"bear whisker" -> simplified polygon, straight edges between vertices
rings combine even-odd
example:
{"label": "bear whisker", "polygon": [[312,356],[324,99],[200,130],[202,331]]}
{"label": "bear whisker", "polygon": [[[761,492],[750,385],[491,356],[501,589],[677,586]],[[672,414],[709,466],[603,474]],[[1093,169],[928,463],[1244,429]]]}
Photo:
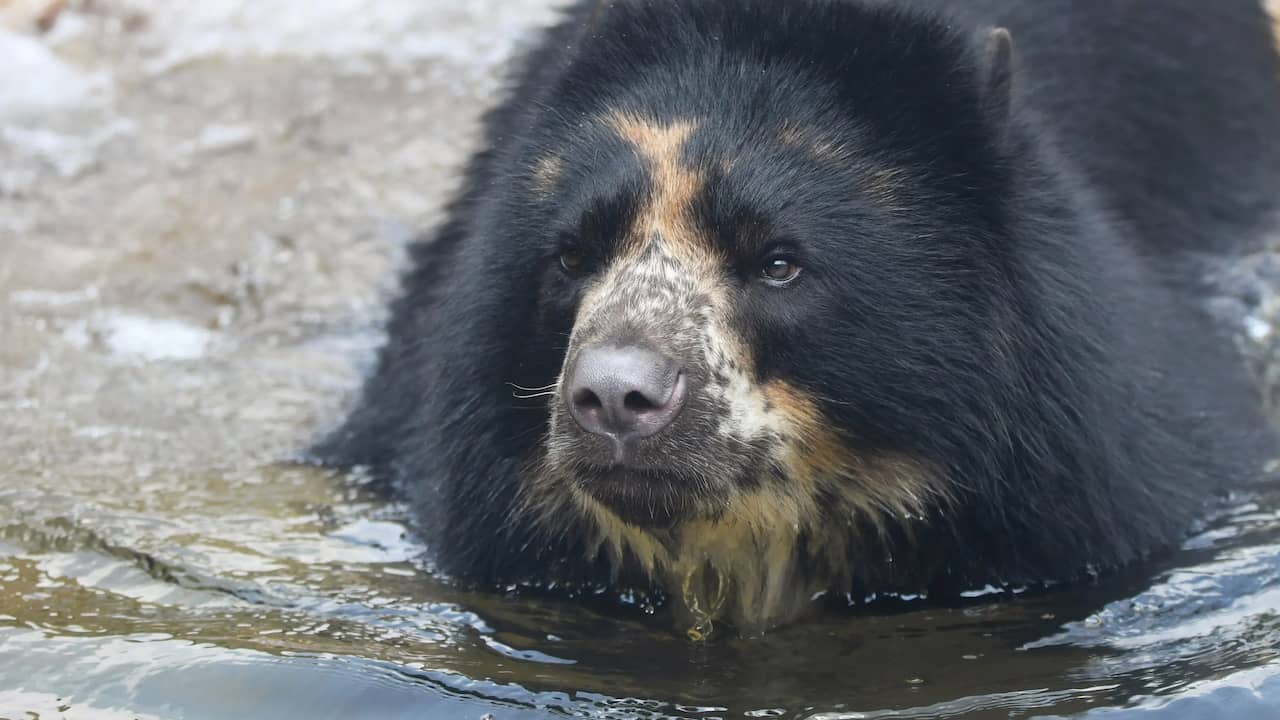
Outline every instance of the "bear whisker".
{"label": "bear whisker", "polygon": [[513,393],[513,397],[519,399],[532,399],[542,397],[554,396],[558,393],[554,390],[544,392],[539,392],[528,394]]}

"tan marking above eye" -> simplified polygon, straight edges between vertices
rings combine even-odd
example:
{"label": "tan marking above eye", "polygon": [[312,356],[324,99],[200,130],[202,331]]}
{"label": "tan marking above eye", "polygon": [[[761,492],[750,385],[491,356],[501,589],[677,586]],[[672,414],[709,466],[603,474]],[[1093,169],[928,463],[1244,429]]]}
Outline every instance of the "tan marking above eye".
{"label": "tan marking above eye", "polygon": [[824,164],[836,164],[846,162],[850,159],[851,155],[848,147],[838,140],[828,138],[817,131],[802,128],[793,122],[788,121],[777,134],[778,141],[784,146],[801,150],[814,161]]}
{"label": "tan marking above eye", "polygon": [[555,153],[542,156],[534,163],[532,177],[532,188],[537,194],[545,199],[554,193],[558,185],[564,169],[564,161],[562,157]]}
{"label": "tan marking above eye", "polygon": [[903,170],[896,168],[888,168],[873,172],[860,178],[859,185],[866,196],[879,205],[891,209],[897,206],[898,198],[905,181],[906,174]]}
{"label": "tan marking above eye", "polygon": [[[827,138],[818,131],[803,128],[789,120],[777,134],[777,140],[784,146],[799,150],[813,161],[826,166],[841,165],[851,161],[854,157],[848,146],[837,140]],[[888,209],[895,209],[898,205],[898,197],[907,175],[901,168],[889,167],[859,175],[858,181],[860,189],[865,196],[877,204]]]}
{"label": "tan marking above eye", "polygon": [[700,190],[706,186],[706,180],[700,168],[686,166],[682,157],[687,142],[697,128],[697,124],[690,120],[678,120],[662,123],[621,111],[614,111],[606,116],[605,123],[630,145],[645,167],[652,189],[648,201],[639,214],[632,230],[632,245],[638,251],[656,232],[668,248],[683,261],[694,263],[707,259],[713,249],[710,239],[701,236],[693,215],[693,203]]}

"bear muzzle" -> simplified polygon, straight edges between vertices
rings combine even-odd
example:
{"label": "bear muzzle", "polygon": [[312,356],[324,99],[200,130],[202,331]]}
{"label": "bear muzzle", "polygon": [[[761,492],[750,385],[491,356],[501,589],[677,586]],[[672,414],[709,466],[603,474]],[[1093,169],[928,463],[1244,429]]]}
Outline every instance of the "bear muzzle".
{"label": "bear muzzle", "polygon": [[562,386],[564,401],[572,418],[586,432],[605,438],[612,446],[615,464],[626,464],[629,449],[642,439],[656,435],[669,427],[682,410],[688,397],[688,378],[676,360],[648,348],[637,345],[593,345],[580,351]]}

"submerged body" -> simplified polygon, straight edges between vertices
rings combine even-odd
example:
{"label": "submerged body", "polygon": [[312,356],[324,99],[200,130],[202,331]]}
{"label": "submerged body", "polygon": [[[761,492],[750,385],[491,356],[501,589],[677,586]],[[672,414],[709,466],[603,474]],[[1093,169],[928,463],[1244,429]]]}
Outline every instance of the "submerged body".
{"label": "submerged body", "polygon": [[1065,580],[1135,562],[1176,542],[1214,492],[1257,475],[1272,446],[1253,389],[1231,347],[1202,310],[1201,260],[1255,245],[1275,226],[1280,176],[1280,68],[1268,18],[1257,2],[859,2],[712,0],[697,2],[581,2],[523,62],[441,231],[416,246],[378,367],[357,410],[316,452],[329,463],[370,466],[408,491],[442,570],[477,584],[654,593],[700,624],[722,617],[748,632],[793,619],[818,598],[859,598],[878,593],[950,595],[967,589]]}

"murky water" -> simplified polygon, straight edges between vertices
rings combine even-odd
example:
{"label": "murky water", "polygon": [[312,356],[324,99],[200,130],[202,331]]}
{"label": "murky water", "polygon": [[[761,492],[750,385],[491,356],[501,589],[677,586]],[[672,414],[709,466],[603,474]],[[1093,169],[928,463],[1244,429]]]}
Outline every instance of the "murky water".
{"label": "murky water", "polygon": [[[1024,717],[1095,712],[1103,717],[1280,718],[1280,488],[1235,497],[1176,555],[1136,575],[1049,594],[974,597],[958,608],[906,604],[809,623],[762,637],[693,645],[641,607],[628,612],[540,599],[466,593],[431,577],[401,508],[374,495],[361,482],[284,462],[349,404],[378,339],[376,329],[409,229],[431,225],[473,140],[477,115],[494,94],[496,66],[550,12],[543,2],[221,0],[192,4],[146,0],[72,3],[44,34],[29,29],[32,12],[55,3],[0,0],[0,121],[0,718],[171,718],[544,717]],[[1255,363],[1270,362],[1275,295],[1258,288],[1218,305],[1226,321],[1241,322]],[[1236,288],[1280,268],[1275,256],[1261,255],[1227,281]]]}

